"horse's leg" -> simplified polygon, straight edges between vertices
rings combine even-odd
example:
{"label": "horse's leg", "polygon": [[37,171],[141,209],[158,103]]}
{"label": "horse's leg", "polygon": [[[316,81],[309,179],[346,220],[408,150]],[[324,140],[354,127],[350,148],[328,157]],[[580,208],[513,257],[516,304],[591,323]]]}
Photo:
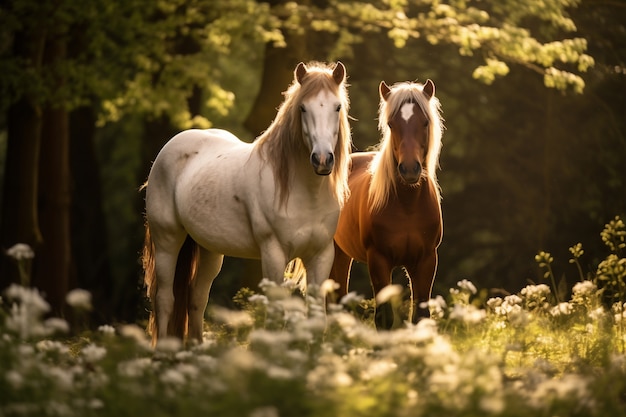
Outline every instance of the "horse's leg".
{"label": "horse's leg", "polygon": [[279,243],[277,241],[273,242],[268,242],[261,246],[261,266],[263,278],[267,278],[273,281],[279,285],[283,283],[285,275],[285,269],[287,265],[287,258]]}
{"label": "horse's leg", "polygon": [[[391,284],[391,274],[393,267],[392,263],[385,257],[381,254],[371,248],[367,253],[367,261],[370,278],[375,298],[382,289]],[[377,329],[392,329],[394,322],[394,315],[391,302],[385,302],[380,304],[376,302],[375,322]]]}
{"label": "horse's leg", "polygon": [[430,315],[428,308],[420,308],[420,304],[430,299],[437,266],[437,253],[435,252],[422,258],[416,263],[406,267],[409,278],[411,289],[411,321],[416,324],[422,318],[428,318]]}
{"label": "horse's leg", "polygon": [[204,315],[208,302],[211,285],[221,269],[223,261],[223,255],[214,253],[200,247],[199,252],[199,260],[198,267],[195,279],[190,283],[190,294],[188,308],[189,325],[188,338],[202,343],[203,325]]}
{"label": "horse's leg", "polygon": [[350,272],[353,259],[348,255],[334,242],[335,254],[330,276],[330,278],[339,284],[339,288],[337,294],[340,299],[347,294],[349,286]]}
{"label": "horse's leg", "polygon": [[168,327],[174,308],[174,301],[175,301],[173,288],[178,256],[186,237],[185,232],[165,235],[154,233],[154,229],[152,233],[155,249],[155,268],[157,284],[157,290],[154,302],[157,335],[155,339],[168,336]]}
{"label": "horse's leg", "polygon": [[307,275],[307,284],[314,284],[319,287],[324,281],[330,277],[331,270],[335,253],[335,248],[332,244],[328,244],[313,256],[303,260]]}

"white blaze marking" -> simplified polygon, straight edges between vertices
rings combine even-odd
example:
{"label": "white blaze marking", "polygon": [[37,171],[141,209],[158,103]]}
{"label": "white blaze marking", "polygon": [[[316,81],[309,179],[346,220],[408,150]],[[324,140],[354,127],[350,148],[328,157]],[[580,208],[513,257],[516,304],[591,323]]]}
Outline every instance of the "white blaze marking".
{"label": "white blaze marking", "polygon": [[401,108],[401,115],[404,120],[408,123],[409,119],[413,116],[414,112],[413,111],[415,103],[405,103]]}

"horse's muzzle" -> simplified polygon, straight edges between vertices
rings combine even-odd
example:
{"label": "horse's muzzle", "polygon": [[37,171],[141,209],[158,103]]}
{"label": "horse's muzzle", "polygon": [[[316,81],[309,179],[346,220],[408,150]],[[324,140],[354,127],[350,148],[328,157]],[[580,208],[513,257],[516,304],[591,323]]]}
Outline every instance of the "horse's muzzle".
{"label": "horse's muzzle", "polygon": [[422,172],[422,165],[417,161],[415,161],[411,164],[399,163],[397,169],[398,169],[398,173],[403,181],[407,184],[411,185],[416,184],[419,180],[421,176]]}
{"label": "horse's muzzle", "polygon": [[315,152],[313,152],[310,157],[311,163],[313,167],[316,174],[321,175],[328,175],[332,172],[334,165],[334,155],[332,152],[319,154]]}

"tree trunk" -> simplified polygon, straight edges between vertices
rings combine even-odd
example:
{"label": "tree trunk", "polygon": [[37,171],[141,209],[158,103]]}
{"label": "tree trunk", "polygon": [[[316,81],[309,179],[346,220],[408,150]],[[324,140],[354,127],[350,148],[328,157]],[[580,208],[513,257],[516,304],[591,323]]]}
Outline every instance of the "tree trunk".
{"label": "tree trunk", "polygon": [[69,285],[87,289],[92,292],[96,321],[104,323],[110,322],[114,317],[114,306],[111,300],[114,295],[109,262],[106,223],[103,210],[102,187],[95,147],[95,116],[93,107],[81,107],[70,114],[70,169],[72,181],[72,190],[71,234],[73,264],[75,268],[75,281]]}
{"label": "tree trunk", "polygon": [[[17,243],[26,243],[36,251],[42,241],[37,215],[38,162],[40,150],[41,110],[36,99],[28,95],[24,95],[8,108],[7,119],[7,147],[0,229],[0,243],[3,251]],[[26,33],[15,33],[13,51],[14,56],[23,58],[31,64],[30,70],[39,71],[45,36],[43,31],[33,31]],[[12,283],[20,282],[20,277],[16,262],[0,255],[0,290]]]}
{"label": "tree trunk", "polygon": [[35,260],[33,284],[45,294],[54,314],[62,313],[65,297],[68,290],[71,271],[70,214],[71,200],[69,182],[69,149],[68,114],[66,110],[57,108],[49,108],[44,111],[40,162],[39,169],[39,219],[43,240],[43,244]]}
{"label": "tree trunk", "polygon": [[[38,197],[39,219],[43,240],[43,245],[35,260],[33,284],[45,294],[54,314],[61,314],[64,306],[71,272],[71,250],[70,217],[71,202],[69,156],[69,117],[66,108],[52,106],[45,109],[43,116],[41,144],[41,153],[39,161],[39,188]],[[45,64],[54,69],[54,64],[66,56],[66,42],[60,37],[46,43]],[[57,88],[63,88],[63,80],[59,78]]]}
{"label": "tree trunk", "polygon": [[301,35],[286,33],[285,37],[287,44],[285,48],[277,48],[270,44],[266,44],[263,71],[260,89],[248,116],[244,122],[244,127],[256,136],[266,129],[275,117],[277,108],[283,100],[282,94],[293,79],[294,69],[299,62],[308,60],[305,38]]}

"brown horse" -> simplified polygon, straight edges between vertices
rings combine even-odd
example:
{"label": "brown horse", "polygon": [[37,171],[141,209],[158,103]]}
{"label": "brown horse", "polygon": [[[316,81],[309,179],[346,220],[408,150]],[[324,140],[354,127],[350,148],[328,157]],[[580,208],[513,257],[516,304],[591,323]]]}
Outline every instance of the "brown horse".
{"label": "brown horse", "polygon": [[[403,267],[408,275],[411,289],[411,321],[415,323],[420,316],[428,316],[428,311],[419,308],[419,303],[429,300],[438,260],[437,250],[443,234],[439,187],[436,178],[443,126],[438,99],[434,97],[435,87],[429,79],[425,84],[407,82],[395,84],[391,88],[383,81],[380,85],[379,128],[382,138],[375,152],[359,152],[351,155],[352,165],[349,181],[351,195],[341,211],[335,237],[335,258],[330,277],[340,284],[339,295],[347,294],[350,271],[353,259],[367,264],[372,286],[375,295],[391,283],[392,271],[397,267]],[[389,302],[377,306],[375,319],[377,328],[392,328],[393,314]]]}

